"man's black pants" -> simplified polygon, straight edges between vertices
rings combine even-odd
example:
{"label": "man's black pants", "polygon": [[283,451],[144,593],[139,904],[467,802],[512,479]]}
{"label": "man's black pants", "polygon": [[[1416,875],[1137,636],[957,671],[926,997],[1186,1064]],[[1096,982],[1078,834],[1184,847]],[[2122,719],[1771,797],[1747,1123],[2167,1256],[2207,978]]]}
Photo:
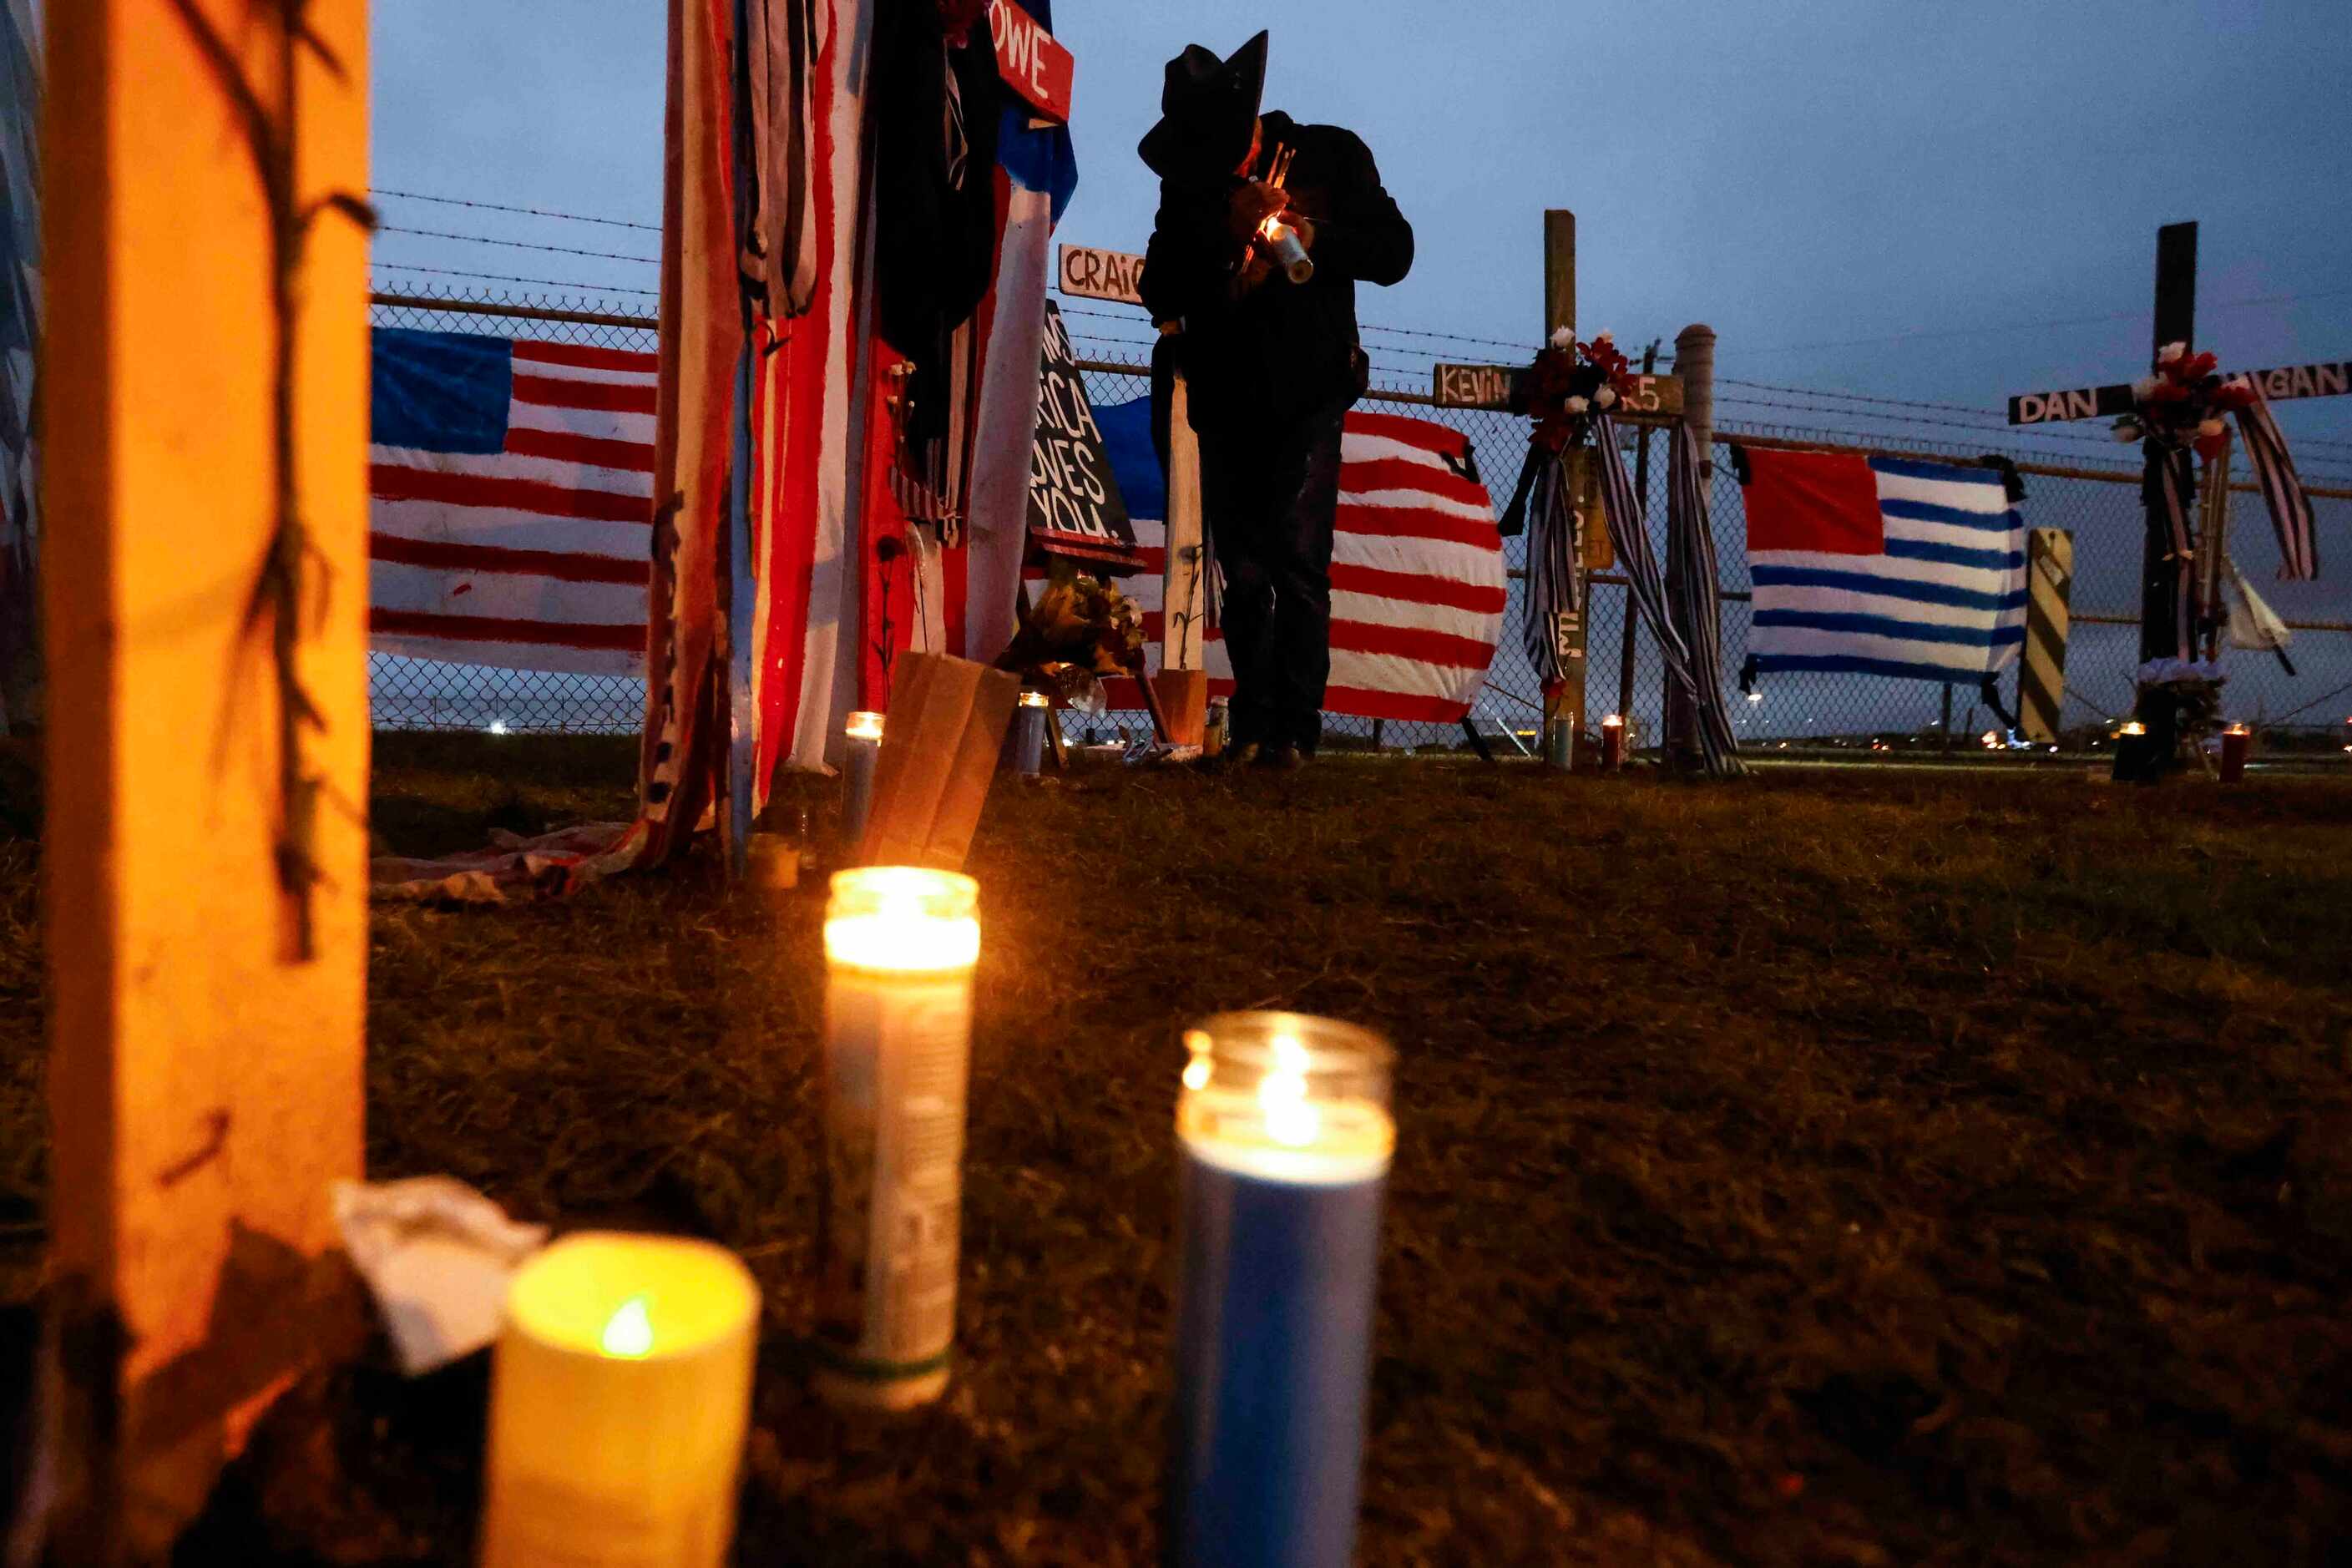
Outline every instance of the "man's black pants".
{"label": "man's black pants", "polygon": [[1343,405],[1286,427],[1226,431],[1200,437],[1202,509],[1211,543],[1224,580],[1221,623],[1236,684],[1230,709],[1231,739],[1234,744],[1292,745],[1310,754],[1320,742],[1321,710],[1329,668],[1330,564],[1340,465]]}

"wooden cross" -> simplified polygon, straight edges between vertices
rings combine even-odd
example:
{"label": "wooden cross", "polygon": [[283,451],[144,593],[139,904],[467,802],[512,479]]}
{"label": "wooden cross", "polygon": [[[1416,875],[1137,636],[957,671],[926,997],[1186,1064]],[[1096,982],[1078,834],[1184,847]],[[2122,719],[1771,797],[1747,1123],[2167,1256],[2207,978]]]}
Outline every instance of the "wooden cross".
{"label": "wooden cross", "polygon": [[[2158,232],[2151,364],[2167,344],[2179,343],[2193,354],[2198,225],[2187,222],[2164,226]],[[2180,574],[2198,565],[2174,555],[2165,518],[2151,489],[2143,557],[2143,613],[2139,658],[2143,663],[2178,652],[2172,613]],[[2014,426],[2119,416],[2135,410],[2135,387],[2127,383],[2016,395],[2008,400],[2008,422]],[[2153,777],[2170,768],[2177,748],[2177,707],[2168,693],[2151,688],[2140,689],[2134,713],[2147,730],[2146,751],[2136,755],[2118,751],[2117,776]],[[2250,381],[2271,401],[2352,394],[2352,361],[2230,374],[2224,381]],[[2217,506],[2204,510],[2205,538],[2199,553],[2217,568],[2221,542],[2211,536],[2221,519]],[[2210,486],[2226,487],[2226,456],[2207,474]]]}
{"label": "wooden cross", "polygon": [[63,1382],[58,1562],[161,1561],[260,1410],[351,1323],[328,1188],[362,1173],[362,1048],[366,950],[368,338],[366,0],[80,0],[48,8],[44,503],[48,788],[45,848],[54,1188],[50,1207]]}

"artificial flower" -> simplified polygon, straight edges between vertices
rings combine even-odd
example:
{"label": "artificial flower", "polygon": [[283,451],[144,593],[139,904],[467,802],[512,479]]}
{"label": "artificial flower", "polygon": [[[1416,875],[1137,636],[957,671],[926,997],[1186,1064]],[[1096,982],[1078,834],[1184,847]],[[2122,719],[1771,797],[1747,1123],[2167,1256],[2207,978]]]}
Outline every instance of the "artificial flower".
{"label": "artificial flower", "polygon": [[1564,351],[1572,349],[1576,342],[1572,329],[1562,325],[1552,332],[1549,342],[1553,348]]}

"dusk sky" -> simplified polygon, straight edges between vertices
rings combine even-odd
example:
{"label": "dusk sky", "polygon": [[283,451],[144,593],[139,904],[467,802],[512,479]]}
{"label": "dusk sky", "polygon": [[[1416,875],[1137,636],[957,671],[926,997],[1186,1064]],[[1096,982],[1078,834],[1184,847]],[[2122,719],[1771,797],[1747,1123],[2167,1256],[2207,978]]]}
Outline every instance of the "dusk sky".
{"label": "dusk sky", "polygon": [[[1539,304],[1539,209],[1558,204],[1580,215],[1581,323],[1632,342],[1704,320],[1720,331],[1725,375],[1995,406],[2006,392],[2128,376],[2145,357],[2155,228],[2179,217],[2201,220],[2200,338],[2234,365],[2352,356],[2352,130],[2339,73],[2352,55],[2352,8],[2336,0],[2083,0],[1922,6],[1874,0],[1688,0],[1674,5],[1409,5],[1400,0],[1201,0],[1183,7],[1065,1],[1055,28],[1079,57],[1075,127],[1082,182],[1062,235],[1075,242],[1140,250],[1156,190],[1132,149],[1157,114],[1162,62],[1193,39],[1228,52],[1260,26],[1273,29],[1267,105],[1360,132],[1420,237],[1419,264],[1400,288],[1366,291],[1365,321],[1531,342]],[[376,182],[380,185],[651,223],[658,220],[662,6],[656,2],[399,0],[376,6]],[[478,271],[650,289],[650,267],[388,234],[379,256]],[[388,202],[392,223],[652,256],[654,235]],[[2291,409],[2290,434],[2352,437],[2352,407]]]}
{"label": "dusk sky", "polygon": [[[1261,26],[1273,30],[1266,106],[1360,132],[1419,236],[1418,264],[1401,287],[1363,291],[1365,322],[1533,343],[1540,322],[1540,210],[1563,205],[1579,216],[1580,327],[1612,329],[1627,347],[1702,320],[1719,331],[1719,377],[1998,409],[2006,393],[2128,379],[2147,365],[2156,229],[2178,218],[2201,221],[2200,339],[2231,367],[2352,359],[2352,130],[2341,75],[2352,54],[2352,6],[2342,0],[2021,0],[1934,7],[1874,0],[1684,0],[1675,5],[1205,0],[1181,7],[1064,0],[1055,27],[1079,59],[1074,126],[1081,183],[1060,234],[1069,243],[1141,250],[1157,192],[1133,149],[1157,115],[1163,62],[1194,39],[1228,53]],[[398,0],[375,7],[377,186],[656,225],[659,214],[663,5]],[[652,265],[385,233],[382,261],[651,291]],[[651,258],[657,233],[386,199],[388,224]],[[2352,483],[2352,398],[2279,409],[2308,480]],[[1372,334],[1381,365],[1424,386],[1429,357],[1511,359],[1510,349]],[[2131,461],[2093,425],[2003,443],[2078,460]],[[1935,410],[1889,411],[1882,434],[1990,444]],[[2285,590],[2288,613],[2338,615],[2352,599],[2338,580]],[[1829,425],[1736,401],[1783,395],[1723,385],[1718,416]],[[2343,502],[2322,506],[2323,549],[2344,561]],[[1099,336],[1142,338],[1140,321],[1083,317],[1071,325]],[[542,286],[435,276],[447,285],[551,292]],[[611,298],[650,311],[649,292]]]}

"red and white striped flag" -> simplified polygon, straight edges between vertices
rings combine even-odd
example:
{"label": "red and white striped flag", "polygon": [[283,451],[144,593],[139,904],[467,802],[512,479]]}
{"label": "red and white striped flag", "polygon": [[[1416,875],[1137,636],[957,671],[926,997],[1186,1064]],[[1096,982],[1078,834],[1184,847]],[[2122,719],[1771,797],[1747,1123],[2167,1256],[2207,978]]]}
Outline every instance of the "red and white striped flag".
{"label": "red and white striped flag", "polygon": [[605,675],[641,675],[644,667],[656,358],[651,353],[454,333],[379,329],[373,339],[371,476],[371,601],[373,646],[383,652],[469,664]]}

